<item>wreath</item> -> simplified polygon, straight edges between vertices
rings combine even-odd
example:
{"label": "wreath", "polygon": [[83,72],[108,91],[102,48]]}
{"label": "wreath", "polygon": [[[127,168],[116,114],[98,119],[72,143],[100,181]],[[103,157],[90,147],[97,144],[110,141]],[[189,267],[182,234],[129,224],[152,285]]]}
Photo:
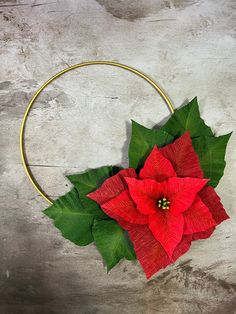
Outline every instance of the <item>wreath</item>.
{"label": "wreath", "polygon": [[231,134],[216,136],[211,129],[200,116],[197,98],[194,98],[191,102],[175,111],[162,127],[149,129],[133,121],[128,154],[129,158],[129,168],[125,169],[118,166],[106,166],[67,176],[73,187],[71,191],[58,198],[44,213],[53,220],[55,225],[61,232],[62,236],[80,246],[84,246],[94,242],[104,261],[109,272],[122,259],[133,260],[138,259],[148,279],[155,273],[173,263],[190,249],[192,241],[209,238],[220,223],[229,218],[214,188],[216,187],[224,172],[226,147]]}

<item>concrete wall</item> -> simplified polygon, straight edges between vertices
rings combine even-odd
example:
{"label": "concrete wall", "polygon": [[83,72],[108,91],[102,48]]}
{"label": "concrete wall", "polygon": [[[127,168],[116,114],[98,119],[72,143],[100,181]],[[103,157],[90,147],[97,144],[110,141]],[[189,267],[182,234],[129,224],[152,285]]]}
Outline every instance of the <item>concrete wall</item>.
{"label": "concrete wall", "polygon": [[[154,313],[177,314],[197,313],[231,314],[236,313],[236,254],[235,135],[231,139],[227,153],[227,166],[224,177],[217,189],[231,218],[220,226],[210,239],[194,243],[189,252],[173,265],[147,281],[138,263],[122,262],[107,275],[100,256],[93,245],[81,248],[64,239],[41,210],[48,206],[32,187],[24,172],[19,155],[19,130],[24,111],[32,95],[43,82],[58,71],[72,64],[90,60],[110,60],[127,64],[147,73],[166,89],[176,107],[197,95],[200,101],[202,117],[220,135],[235,129],[236,103],[235,72],[236,68],[235,17],[236,4],[234,0],[138,0],[131,1],[119,0],[36,0],[0,1],[0,160],[1,164],[0,267],[0,314],[82,314],[86,313],[117,314],[150,314]],[[107,164],[118,164],[127,165],[127,149],[131,118],[149,127],[153,126],[169,115],[169,111],[155,91],[143,80],[121,69],[102,66],[97,66],[74,71],[57,80],[40,96],[29,117],[26,133],[26,148],[31,170],[45,191],[54,199],[71,188],[63,175]]]}

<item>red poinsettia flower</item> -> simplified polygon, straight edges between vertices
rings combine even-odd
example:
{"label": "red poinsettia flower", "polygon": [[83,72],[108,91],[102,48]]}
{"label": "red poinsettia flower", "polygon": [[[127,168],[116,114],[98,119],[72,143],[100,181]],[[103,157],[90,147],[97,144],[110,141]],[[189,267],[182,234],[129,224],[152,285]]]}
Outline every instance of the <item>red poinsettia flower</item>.
{"label": "red poinsettia flower", "polygon": [[160,149],[155,145],[139,174],[132,168],[122,170],[105,181],[99,189],[87,195],[98,203],[106,214],[117,221],[128,232],[135,249],[137,257],[141,264],[147,277],[150,278],[154,273],[172,263],[189,249],[192,240],[208,238],[219,223],[228,218],[218,196],[212,187],[207,186],[208,179],[204,179],[198,157],[193,148],[189,132],[187,132],[172,143]]}

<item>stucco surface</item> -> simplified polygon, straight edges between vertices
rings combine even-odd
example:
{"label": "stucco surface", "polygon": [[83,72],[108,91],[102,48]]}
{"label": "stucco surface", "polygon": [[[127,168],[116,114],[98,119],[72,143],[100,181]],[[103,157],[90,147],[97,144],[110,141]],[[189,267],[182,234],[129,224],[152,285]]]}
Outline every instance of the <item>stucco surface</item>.
{"label": "stucco surface", "polygon": [[[0,149],[0,214],[0,314],[85,314],[89,313],[114,314],[151,314],[155,313],[176,314],[236,314],[236,217],[235,172],[236,168],[235,135],[231,138],[227,152],[227,167],[217,190],[231,218],[218,227],[211,239],[194,243],[189,251],[174,264],[147,281],[138,263],[123,261],[108,274],[94,245],[81,248],[64,239],[42,211],[47,205],[32,187],[22,167],[19,151],[19,130],[24,111],[31,97],[41,84],[54,74],[67,66],[84,61],[95,60],[110,60],[130,65],[150,75],[166,90],[176,107],[198,95],[201,114],[218,135],[235,130],[236,108],[235,104],[236,92],[235,76],[236,66],[236,36],[235,19],[236,5],[234,0],[154,0],[130,1],[98,0],[6,1],[0,0]],[[63,175],[108,164],[127,165],[127,152],[131,118],[149,127],[162,122],[170,113],[160,97],[145,81],[122,69],[103,66],[94,66],[68,73],[50,85],[40,97],[31,112],[26,129],[26,149],[29,163],[32,171],[45,191],[54,199],[70,189],[70,185]]]}

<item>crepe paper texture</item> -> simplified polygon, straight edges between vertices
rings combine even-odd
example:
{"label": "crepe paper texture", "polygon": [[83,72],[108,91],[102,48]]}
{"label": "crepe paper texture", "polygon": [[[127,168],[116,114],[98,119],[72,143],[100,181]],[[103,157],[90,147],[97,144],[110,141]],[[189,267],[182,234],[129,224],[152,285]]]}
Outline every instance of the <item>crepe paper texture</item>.
{"label": "crepe paper texture", "polygon": [[81,174],[74,174],[67,177],[74,186],[72,190],[55,201],[44,213],[51,218],[64,237],[77,245],[82,246],[95,242],[96,246],[107,266],[107,271],[111,270],[121,259],[133,260],[137,259],[141,265],[147,278],[176,261],[181,256],[189,250],[192,242],[201,239],[206,239],[212,235],[217,225],[229,218],[217,194],[214,189],[217,185],[224,172],[226,147],[231,134],[216,137],[200,116],[197,98],[174,112],[165,125],[158,129],[149,129],[132,120],[132,131],[129,148],[129,168],[125,169],[115,166],[107,166],[95,169],[91,169]]}

